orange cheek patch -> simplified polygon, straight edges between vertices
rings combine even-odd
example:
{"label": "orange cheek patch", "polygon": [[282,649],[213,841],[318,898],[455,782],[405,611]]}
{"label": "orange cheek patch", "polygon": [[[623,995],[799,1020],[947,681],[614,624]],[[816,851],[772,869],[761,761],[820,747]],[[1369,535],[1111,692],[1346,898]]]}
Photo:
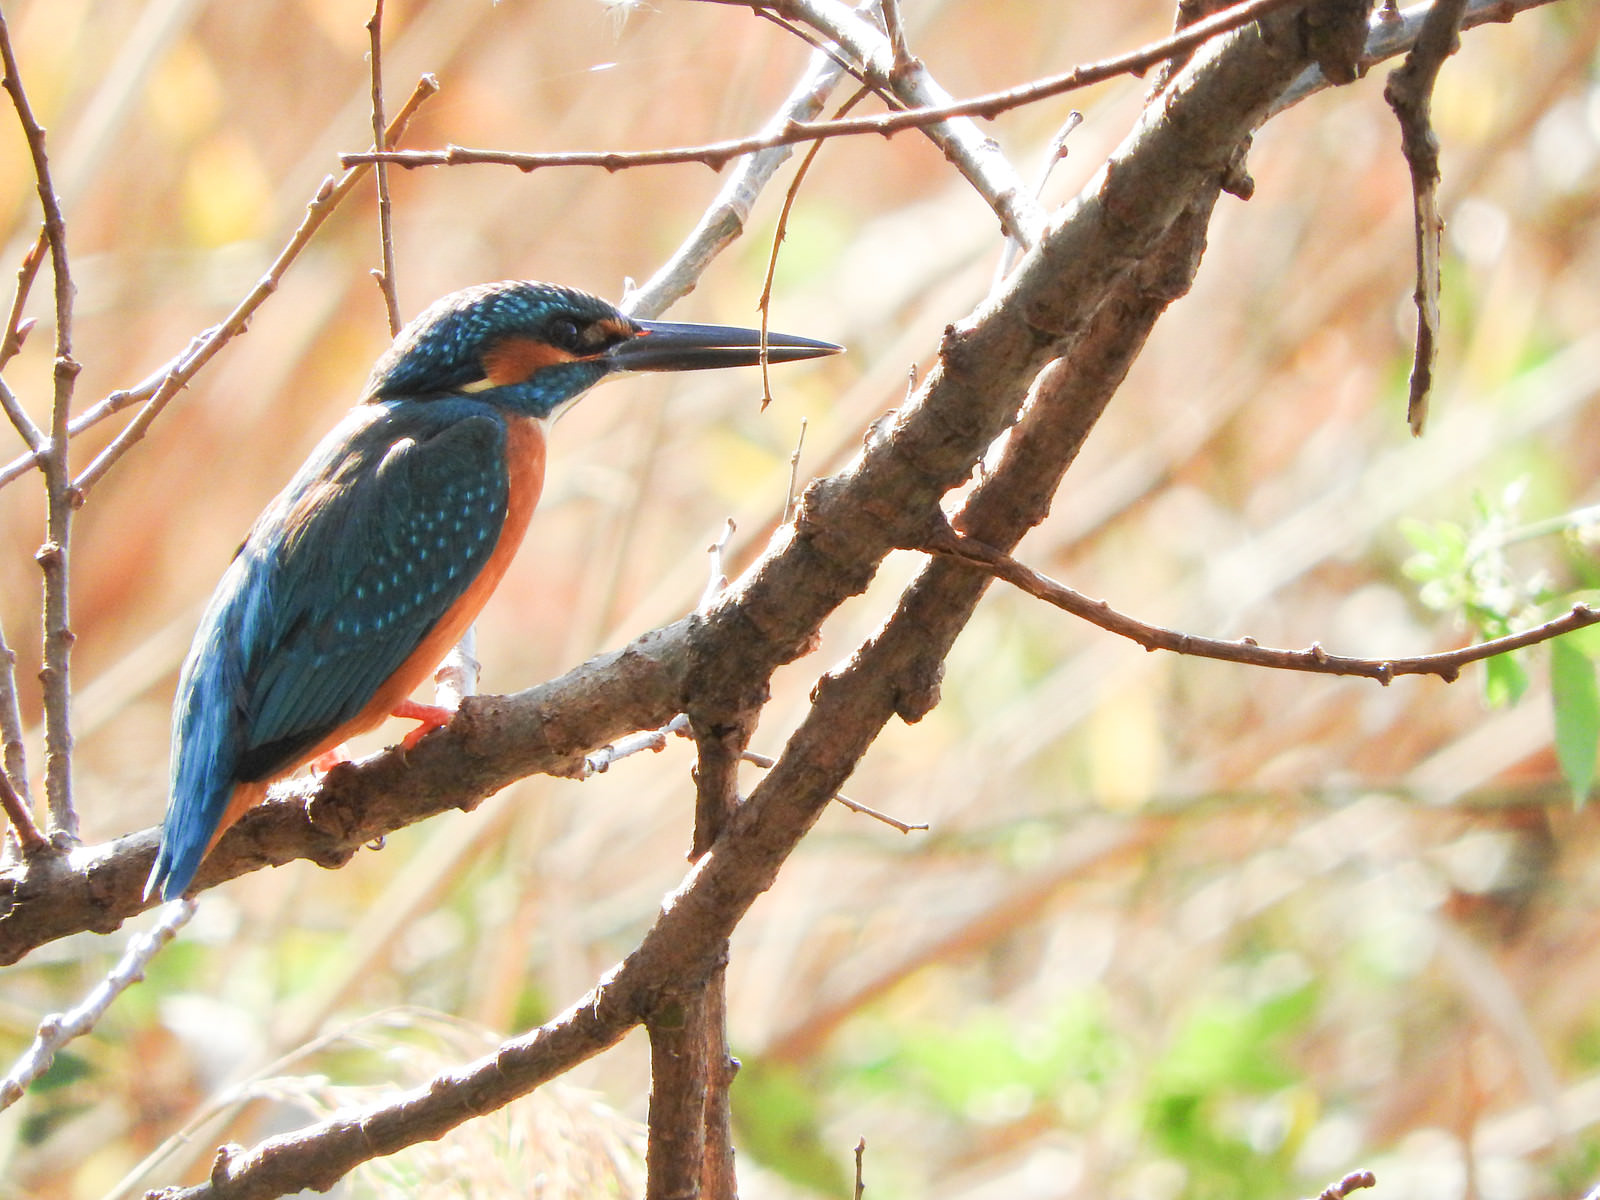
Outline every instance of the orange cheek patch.
{"label": "orange cheek patch", "polygon": [[495,387],[518,384],[526,381],[538,371],[547,367],[576,360],[575,355],[550,344],[524,337],[507,337],[494,344],[484,354],[482,360],[486,379]]}

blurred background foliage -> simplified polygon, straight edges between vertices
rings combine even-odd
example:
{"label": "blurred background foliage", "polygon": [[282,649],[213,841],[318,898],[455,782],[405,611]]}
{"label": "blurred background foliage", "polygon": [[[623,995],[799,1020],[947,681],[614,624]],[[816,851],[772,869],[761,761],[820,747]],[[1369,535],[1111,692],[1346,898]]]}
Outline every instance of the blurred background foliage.
{"label": "blurred background foliage", "polygon": [[[729,976],[741,1166],[749,1196],[846,1195],[858,1137],[873,1195],[931,1197],[1289,1198],[1369,1166],[1383,1196],[1571,1197],[1600,1172],[1600,828],[1571,792],[1592,725],[1556,748],[1551,688],[1593,692],[1593,636],[1464,678],[1372,685],[1150,654],[997,587],[954,650],[940,707],[917,727],[890,727],[849,785],[851,796],[931,830],[906,836],[840,809],[828,814],[736,936]],[[1567,2],[1467,35],[1434,101],[1446,178],[1445,337],[1430,429],[1413,442],[1403,421],[1412,329],[1411,195],[1379,72],[1274,119],[1252,149],[1253,201],[1222,200],[1196,290],[1167,316],[1022,558],[1134,614],[1199,633],[1376,656],[1421,653],[1528,623],[1594,593],[1599,401],[1600,7]],[[202,1176],[219,1141],[247,1142],[478,1053],[566,1006],[632,945],[684,868],[692,798],[683,743],[582,784],[533,778],[481,807],[406,831],[336,873],[297,863],[207,892],[193,926],[0,1124],[0,1196],[89,1197]],[[752,377],[638,380],[600,391],[558,427],[545,501],[523,554],[478,628],[486,691],[524,688],[694,606],[724,517],[738,522],[732,566],[749,561],[779,521],[803,422],[802,479],[835,469],[989,284],[1000,249],[995,219],[923,140],[833,142],[806,181],[780,265],[773,326],[848,343],[844,358],[783,374],[764,413]],[[367,147],[366,1],[31,0],[6,6],[31,96],[49,130],[76,265],[81,404],[139,380],[222,316],[265,269],[341,151]],[[250,520],[350,401],[385,341],[371,185],[340,211],[253,322],[96,493],[81,517],[74,565],[79,796],[90,840],[152,825],[162,812],[169,695],[200,606]],[[407,142],[547,150],[680,145],[753,131],[789,89],[807,48],[746,11],[665,0],[391,0],[385,56],[391,111],[425,70],[441,78]],[[402,311],[486,278],[545,277],[615,296],[669,253],[720,184],[704,167],[621,172],[437,169],[393,176]],[[647,1054],[637,1037],[537,1097],[345,1181],[346,1195],[636,1195]],[[1170,27],[1171,3],[906,2],[914,50],[956,95],[1003,86],[1133,47]],[[1070,197],[1123,136],[1146,88],[1131,78],[1011,114],[986,127],[1030,176],[1070,105],[1086,113],[1045,198]],[[0,1061],[105,974],[130,931],[49,945],[0,976]],[[38,485],[28,477],[0,491],[0,616],[29,688],[36,668]],[[821,652],[782,671],[755,748],[778,748],[818,674],[879,623],[917,562],[904,555],[827,627]],[[675,316],[751,322],[778,203],[775,192]],[[0,223],[14,264],[38,221],[24,146],[10,120],[0,136]],[[37,413],[46,399],[51,337],[41,327],[7,377]]]}

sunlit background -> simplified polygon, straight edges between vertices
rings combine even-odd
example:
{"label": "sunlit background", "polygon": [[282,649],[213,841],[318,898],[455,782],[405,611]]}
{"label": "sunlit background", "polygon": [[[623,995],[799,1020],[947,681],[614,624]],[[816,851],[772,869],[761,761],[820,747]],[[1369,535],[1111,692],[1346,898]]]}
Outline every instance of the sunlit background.
{"label": "sunlit background", "polygon": [[[1290,1198],[1370,1166],[1382,1197],[1569,1197],[1600,1179],[1600,832],[1557,766],[1547,649],[1498,674],[1378,685],[1153,655],[997,586],[952,654],[940,706],[916,727],[891,726],[847,786],[850,797],[931,830],[907,835],[839,808],[826,816],[736,935],[729,980],[742,1186],[749,1197],[849,1196],[856,1140],[877,1197]],[[1599,8],[1569,1],[1469,34],[1442,74],[1434,111],[1444,149],[1445,337],[1428,436],[1412,440],[1403,416],[1413,323],[1411,196],[1382,76],[1303,102],[1256,138],[1253,200],[1222,199],[1195,293],[1172,309],[1021,557],[1141,618],[1204,634],[1379,657],[1451,648],[1500,618],[1518,627],[1557,612],[1600,582],[1591,527],[1556,519],[1600,500]],[[566,1007],[632,946],[683,872],[691,822],[690,746],[683,742],[582,783],[533,778],[483,805],[406,830],[336,873],[298,862],[206,892],[194,924],[0,1124],[0,1196],[95,1197],[203,1177],[218,1143],[250,1142],[474,1056]],[[781,521],[797,443],[800,482],[840,466],[990,284],[1002,248],[996,218],[925,140],[908,134],[831,142],[804,183],[779,261],[772,327],[847,343],[848,356],[775,374],[776,402],[762,412],[754,372],[624,381],[599,390],[556,428],[546,495],[523,552],[477,629],[485,691],[527,687],[694,607],[708,575],[706,548],[734,518],[729,567],[743,567]],[[205,5],[189,0],[36,0],[5,6],[28,91],[48,130],[78,286],[79,407],[140,381],[226,313],[268,267],[341,153],[368,147],[367,0]],[[257,316],[93,494],[78,523],[73,569],[78,794],[86,839],[104,840],[160,819],[171,689],[201,605],[251,520],[353,398],[386,340],[371,182],[337,213]],[[697,4],[391,0],[383,56],[391,112],[425,71],[441,81],[406,141],[539,151],[657,147],[747,134],[763,124],[805,66],[809,47],[745,9]],[[721,178],[693,164],[632,171],[435,168],[392,176],[401,311],[483,279],[541,277],[616,297],[662,263],[716,192]],[[352,1196],[635,1193],[649,1063],[638,1036],[529,1100],[340,1184]],[[1141,45],[1170,28],[1171,3],[905,2],[913,50],[955,95],[1002,87]],[[1070,107],[1085,114],[1043,198],[1068,199],[1125,134],[1147,85],[1126,79],[1011,114],[985,127],[1030,181]],[[0,1070],[25,1047],[40,1016],[74,1002],[112,965],[133,928],[49,945],[0,975]],[[0,491],[0,612],[30,724],[37,721],[39,484],[27,475]],[[901,554],[825,628],[821,651],[781,671],[754,748],[776,754],[817,677],[884,619],[919,560]],[[752,324],[786,173],[674,317]],[[24,145],[8,107],[0,128],[3,293],[39,219]],[[28,306],[41,321],[6,380],[42,420],[53,339],[47,278]],[[118,427],[113,420],[74,445],[81,466]]]}

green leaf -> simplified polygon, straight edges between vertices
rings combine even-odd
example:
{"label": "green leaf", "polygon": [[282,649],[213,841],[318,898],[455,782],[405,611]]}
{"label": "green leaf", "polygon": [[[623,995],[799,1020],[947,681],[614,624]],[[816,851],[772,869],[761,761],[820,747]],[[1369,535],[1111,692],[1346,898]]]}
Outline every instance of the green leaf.
{"label": "green leaf", "polygon": [[1583,806],[1595,776],[1597,744],[1600,740],[1600,692],[1594,662],[1564,636],[1551,644],[1551,673],[1557,759],[1577,805]]}
{"label": "green leaf", "polygon": [[1529,682],[1527,673],[1515,653],[1503,653],[1485,661],[1486,672],[1484,689],[1485,703],[1494,708],[1504,708],[1515,704],[1525,692]]}
{"label": "green leaf", "polygon": [[842,1160],[848,1152],[827,1144],[822,1133],[823,1121],[817,1083],[795,1067],[748,1058],[742,1064],[732,1096],[734,1122],[744,1152],[790,1182],[826,1196],[846,1195],[848,1184]]}

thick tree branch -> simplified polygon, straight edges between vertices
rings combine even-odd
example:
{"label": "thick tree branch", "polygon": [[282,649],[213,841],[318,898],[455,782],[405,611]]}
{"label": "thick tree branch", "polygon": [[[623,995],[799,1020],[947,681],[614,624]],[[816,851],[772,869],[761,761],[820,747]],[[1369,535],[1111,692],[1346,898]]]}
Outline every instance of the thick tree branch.
{"label": "thick tree branch", "polygon": [[[763,558],[702,618],[687,618],[518,697],[472,697],[447,732],[432,735],[409,753],[390,752],[367,764],[336,768],[306,797],[268,802],[234,826],[202,869],[196,886],[208,887],[247,870],[300,857],[337,864],[386,831],[451,807],[470,807],[516,778],[538,772],[569,774],[580,769],[585,752],[635,730],[656,728],[690,705],[694,679],[741,680],[752,695],[779,665],[803,653],[827,614],[866,585],[890,547],[919,544],[939,526],[941,496],[966,480],[992,440],[1013,420],[1029,384],[1044,363],[1072,349],[1118,282],[1161,244],[1174,220],[1224,173],[1261,114],[1302,64],[1292,15],[1209,44],[1073,204],[1054,220],[996,297],[946,336],[939,361],[913,399],[875,433],[853,463],[807,490],[794,525],[781,531]],[[17,865],[0,879],[0,961],[13,961],[35,946],[78,929],[109,930],[143,906],[138,894],[156,844],[152,830],[55,860]]]}

